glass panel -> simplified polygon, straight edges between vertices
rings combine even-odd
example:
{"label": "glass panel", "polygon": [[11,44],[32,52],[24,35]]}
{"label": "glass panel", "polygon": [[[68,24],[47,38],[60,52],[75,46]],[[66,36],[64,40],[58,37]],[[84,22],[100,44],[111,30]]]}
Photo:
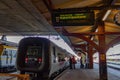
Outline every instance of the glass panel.
{"label": "glass panel", "polygon": [[29,46],[27,50],[27,56],[42,56],[42,53],[41,55],[42,51],[42,46]]}

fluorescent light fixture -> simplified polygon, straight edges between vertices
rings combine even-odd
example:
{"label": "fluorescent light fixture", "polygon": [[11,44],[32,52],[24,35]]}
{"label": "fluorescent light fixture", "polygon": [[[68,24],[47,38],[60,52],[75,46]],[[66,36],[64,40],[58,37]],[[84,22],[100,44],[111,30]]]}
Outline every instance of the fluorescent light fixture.
{"label": "fluorescent light fixture", "polygon": [[111,12],[111,10],[107,10],[107,11],[102,20],[103,21],[105,21],[108,16]]}

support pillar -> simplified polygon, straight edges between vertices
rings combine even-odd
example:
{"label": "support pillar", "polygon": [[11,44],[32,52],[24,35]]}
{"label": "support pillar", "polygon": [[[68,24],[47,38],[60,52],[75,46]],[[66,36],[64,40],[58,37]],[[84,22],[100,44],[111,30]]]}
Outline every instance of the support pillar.
{"label": "support pillar", "polygon": [[105,52],[106,47],[105,40],[105,36],[104,32],[105,32],[104,22],[103,21],[99,22],[98,27],[98,32],[102,34],[98,35],[99,43],[99,49],[100,47],[99,52],[99,70],[100,80],[108,80],[107,74],[107,70],[106,57],[106,50]]}
{"label": "support pillar", "polygon": [[93,49],[91,45],[88,45],[88,53],[89,65],[89,69],[93,69]]}

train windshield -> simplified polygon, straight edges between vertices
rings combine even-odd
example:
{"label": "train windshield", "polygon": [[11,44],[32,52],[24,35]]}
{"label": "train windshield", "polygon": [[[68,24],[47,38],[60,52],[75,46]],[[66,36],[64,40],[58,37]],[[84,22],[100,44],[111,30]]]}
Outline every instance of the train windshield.
{"label": "train windshield", "polygon": [[27,50],[27,56],[42,56],[42,46],[29,46]]}

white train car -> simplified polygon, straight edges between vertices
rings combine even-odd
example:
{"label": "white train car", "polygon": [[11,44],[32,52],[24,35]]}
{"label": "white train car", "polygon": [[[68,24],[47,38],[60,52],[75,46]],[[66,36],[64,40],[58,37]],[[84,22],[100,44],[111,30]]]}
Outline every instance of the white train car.
{"label": "white train car", "polygon": [[107,63],[115,64],[119,64],[120,66],[120,52],[119,54],[115,54],[107,55]]}
{"label": "white train car", "polygon": [[[106,60],[108,64],[119,64],[120,66],[120,53],[115,53],[117,54],[107,54],[106,56]],[[93,57],[94,61],[94,63],[99,63],[99,56],[97,52]]]}
{"label": "white train car", "polygon": [[17,60],[17,68],[22,74],[29,73],[34,73],[38,78],[41,77],[45,79],[45,78],[48,79],[52,76],[52,77],[56,75],[57,74],[62,71],[69,66],[69,62],[64,58],[68,57],[68,53],[67,52],[56,45],[49,40],[45,38],[35,37],[27,37],[29,38],[25,38],[20,41],[18,49]]}

